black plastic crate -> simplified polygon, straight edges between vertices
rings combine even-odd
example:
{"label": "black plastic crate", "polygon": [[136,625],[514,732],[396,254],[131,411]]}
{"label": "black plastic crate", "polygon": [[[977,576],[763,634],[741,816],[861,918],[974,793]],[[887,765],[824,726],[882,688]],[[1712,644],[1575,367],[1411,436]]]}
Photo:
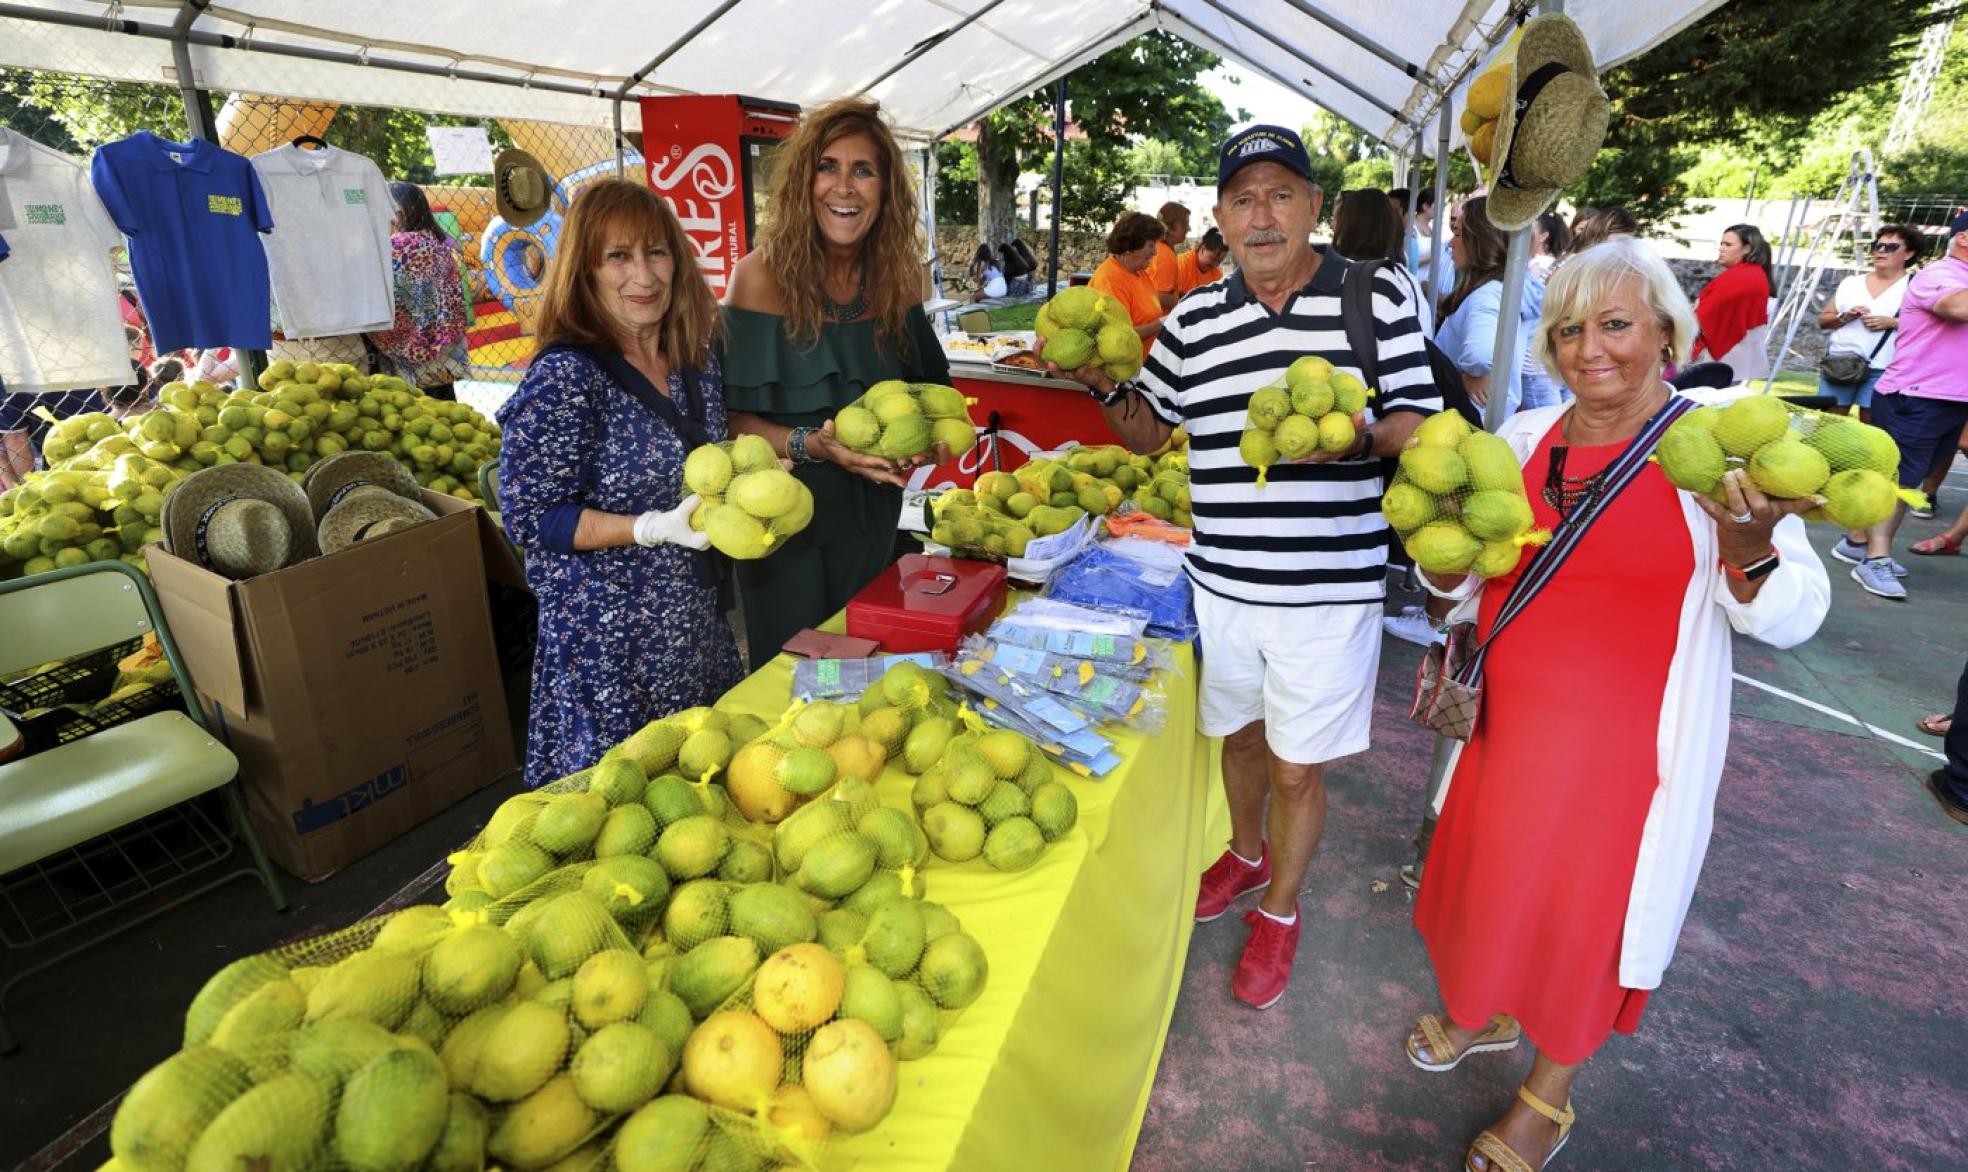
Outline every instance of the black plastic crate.
{"label": "black plastic crate", "polygon": [[0,684],[0,708],[17,717],[33,709],[77,702],[92,702],[111,691],[118,662],[142,649],[142,638],[136,638],[91,652],[42,671]]}

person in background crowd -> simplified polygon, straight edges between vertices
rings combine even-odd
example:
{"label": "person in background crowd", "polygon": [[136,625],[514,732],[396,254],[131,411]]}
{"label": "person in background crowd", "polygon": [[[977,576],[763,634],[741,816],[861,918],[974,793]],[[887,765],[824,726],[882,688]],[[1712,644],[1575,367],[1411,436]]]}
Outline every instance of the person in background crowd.
{"label": "person in background crowd", "polygon": [[397,181],[389,186],[396,208],[391,241],[394,282],[395,319],[391,329],[368,336],[379,356],[378,373],[392,374],[437,399],[454,399],[454,382],[469,373],[466,304],[451,240],[436,221],[421,187]]}
{"label": "person in background crowd", "polygon": [[103,391],[95,387],[59,392],[34,392],[0,391],[0,490],[14,488],[28,473],[45,466],[41,456],[41,445],[53,423],[39,413],[45,411],[56,420],[106,410]]}
{"label": "person in background crowd", "polygon": [[1640,233],[1637,219],[1622,205],[1607,208],[1580,210],[1571,227],[1571,239],[1563,256],[1578,254],[1614,236],[1636,236]]}
{"label": "person in background crowd", "polygon": [[1104,243],[1109,256],[1097,266],[1089,282],[1091,287],[1112,297],[1127,308],[1137,332],[1147,341],[1152,341],[1162,321],[1164,306],[1147,271],[1156,254],[1155,247],[1166,229],[1158,219],[1139,212],[1126,212],[1120,216]]}
{"label": "person in background crowd", "polygon": [[126,328],[134,328],[139,332],[140,342],[137,351],[132,357],[147,369],[157,358],[149,338],[149,326],[136,293],[131,288],[121,288],[119,292],[119,311]]}
{"label": "person in background crowd", "polygon": [[1222,768],[1232,823],[1232,841],[1201,879],[1195,918],[1213,921],[1245,893],[1263,890],[1233,982],[1233,995],[1257,1009],[1275,1004],[1288,987],[1301,928],[1297,899],[1325,821],[1324,764],[1368,748],[1389,532],[1375,505],[1382,490],[1379,459],[1398,455],[1424,414],[1440,410],[1410,289],[1384,270],[1372,277],[1371,300],[1378,343],[1378,395],[1359,419],[1351,448],[1272,465],[1264,489],[1236,446],[1250,395],[1309,354],[1357,375],[1361,364],[1336,324],[1350,264],[1339,254],[1315,250],[1309,239],[1322,199],[1300,138],[1282,127],[1257,125],[1232,136],[1220,151],[1216,221],[1238,262],[1235,273],[1184,298],[1171,313],[1137,381],[1116,385],[1095,365],[1071,374],[1097,393],[1110,428],[1134,452],[1154,451],[1181,424],[1191,433],[1195,529],[1187,559],[1203,650],[1198,722],[1204,735],[1223,738]]}
{"label": "person in background crowd", "polygon": [[[1901,302],[1892,360],[1874,387],[1873,423],[1893,437],[1900,451],[1898,482],[1904,488],[1918,487],[1940,460],[1951,460],[1968,422],[1968,211],[1951,220],[1945,252],[1910,279]],[[1850,574],[1870,594],[1905,601],[1904,569],[1891,556],[1891,545],[1908,507],[1901,502],[1891,517],[1864,533],[1865,557]],[[1923,542],[1917,552],[1927,555],[1959,552],[1958,536],[1951,547],[1945,538]],[[1848,552],[1858,534],[1843,539],[1839,548]]]}
{"label": "person in background crowd", "polygon": [[1429,291],[1432,276],[1435,290],[1441,297],[1446,297],[1453,285],[1454,272],[1446,236],[1441,246],[1432,250],[1430,246],[1437,211],[1433,189],[1424,186],[1417,194],[1410,239],[1409,265],[1424,291]]}
{"label": "person in background crowd", "polygon": [[1750,224],[1737,224],[1723,231],[1717,255],[1723,271],[1710,281],[1696,301],[1696,315],[1701,327],[1692,352],[1692,361],[1719,361],[1731,367],[1738,382],[1765,377],[1770,373],[1767,352],[1767,330],[1774,287],[1771,249],[1759,230]]}
{"label": "person in background crowd", "polygon": [[[1922,730],[1944,738],[1944,765],[1928,774],[1928,787],[1947,816],[1960,823],[1968,824],[1968,666],[1964,669],[1957,686],[1957,695],[1952,713],[1927,715],[1919,722]],[[1964,520],[1968,520],[1968,511],[1964,511]]]}
{"label": "person in background crowd", "polygon": [[1334,212],[1331,248],[1348,261],[1388,260],[1394,263],[1386,270],[1411,291],[1425,333],[1433,333],[1432,313],[1421,295],[1421,287],[1405,265],[1406,243],[1402,230],[1402,218],[1395,210],[1390,198],[1376,189],[1366,188],[1342,193]]}
{"label": "person in background crowd", "polygon": [[1181,203],[1167,202],[1157,211],[1157,218],[1163,226],[1164,234],[1156,244],[1147,275],[1156,293],[1161,313],[1165,314],[1181,296],[1177,248],[1187,240],[1191,221],[1190,211]]}
{"label": "person in background crowd", "polygon": [[1571,233],[1563,218],[1555,212],[1547,211],[1538,216],[1533,225],[1533,254],[1528,263],[1529,272],[1540,280],[1547,280],[1560,257],[1568,251]]}
{"label": "person in background crowd", "polygon": [[1007,296],[1007,283],[1003,271],[999,268],[996,256],[990,245],[981,242],[970,266],[970,274],[974,289],[972,302]]}
{"label": "person in background crowd", "polygon": [[1007,296],[1020,297],[1032,296],[1033,290],[1032,274],[1035,266],[1021,242],[1015,239],[999,246],[999,252],[1002,262],[1001,266],[1007,285]]}
{"label": "person in background crowd", "polygon": [[235,386],[240,376],[237,358],[233,349],[228,347],[216,347],[197,352],[196,358],[189,368],[185,381],[201,381],[224,387]]}
{"label": "person in background crowd", "polygon": [[[527,733],[525,783],[534,788],[587,767],[651,720],[715,700],[741,678],[737,648],[719,604],[719,564],[688,520],[699,499],[682,484],[682,465],[693,447],[727,438],[720,365],[713,350],[719,311],[684,232],[666,202],[640,183],[606,178],[584,188],[564,218],[534,330],[540,348],[517,389],[496,413],[502,429],[500,504],[506,533],[525,551],[525,574],[540,606]],[[437,271],[455,287],[455,271]]]}
{"label": "person in background crowd", "polygon": [[1471,400],[1484,407],[1493,392],[1505,395],[1505,415],[1518,411],[1523,396],[1521,355],[1529,348],[1531,334],[1543,304],[1544,284],[1528,279],[1516,310],[1520,325],[1517,338],[1520,349],[1501,388],[1494,385],[1492,366],[1502,302],[1507,240],[1487,219],[1487,198],[1479,196],[1465,201],[1451,215],[1451,255],[1457,271],[1455,287],[1442,305],[1444,319],[1435,337],[1436,343],[1462,372]]}
{"label": "person in background crowd", "polygon": [[[1954,462],[1954,452],[1945,449],[1937,453],[1935,462],[1920,490],[1927,499],[1925,504],[1909,504],[1908,515],[1918,519],[1934,519],[1940,491]],[[1957,442],[1956,450],[1968,456],[1968,427],[1964,429]]]}
{"label": "person in background crowd", "polygon": [[787,460],[815,497],[814,521],[764,558],[738,564],[749,655],[761,665],[799,631],[825,622],[891,563],[903,486],[914,467],[948,460],[947,448],[905,463],[855,452],[834,439],[832,416],[879,380],[949,383],[949,364],[922,307],[922,215],[903,152],[874,100],[843,97],[807,112],[781,150],[780,183],[757,248],[736,265],[724,313],[728,340],[725,385],[734,431],[762,435]]}
{"label": "person in background crowd", "polygon": [[1213,226],[1204,232],[1196,247],[1178,256],[1178,292],[1183,295],[1204,285],[1212,283],[1223,277],[1222,263],[1229,250],[1219,230]]}
{"label": "person in background crowd", "polygon": [[[1854,273],[1843,278],[1817,318],[1820,328],[1830,332],[1826,355],[1845,354],[1866,360],[1867,371],[1857,384],[1832,383],[1820,372],[1818,394],[1834,399],[1841,410],[1857,405],[1860,420],[1870,423],[1874,386],[1892,359],[1893,336],[1898,326],[1897,313],[1908,283],[1910,269],[1919,262],[1925,241],[1918,229],[1903,225],[1885,225],[1876,233],[1869,249],[1872,268],[1870,273]],[[1854,561],[1833,549],[1840,560]]]}
{"label": "person in background crowd", "polygon": [[[1448,1072],[1473,1052],[1510,1050],[1528,1036],[1538,1052],[1511,1108],[1475,1140],[1464,1166],[1486,1172],[1542,1168],[1575,1122],[1569,1091],[1578,1069],[1615,1031],[1632,1034],[1674,951],[1709,839],[1730,723],[1732,632],[1784,649],[1814,635],[1830,606],[1828,580],[1797,514],[1813,501],[1769,501],[1740,470],[1725,478],[1726,504],[1675,489],[1651,462],[1615,497],[1597,495],[1627,447],[1674,398],[1662,368],[1687,349],[1696,322],[1669,266],[1647,246],[1630,238],[1599,244],[1558,268],[1535,331],[1537,356],[1577,395],[1572,405],[1514,416],[1498,432],[1516,451],[1538,526],[1548,527],[1607,498],[1579,541],[1536,585],[1518,568],[1494,580],[1426,575],[1430,590],[1459,601],[1453,619],[1476,622],[1486,646],[1482,711],[1473,736],[1457,750],[1413,915],[1436,975],[1444,1011],[1421,1018],[1404,1044],[1411,1063],[1428,1072]],[[1537,597],[1490,643],[1506,599],[1526,589]]]}

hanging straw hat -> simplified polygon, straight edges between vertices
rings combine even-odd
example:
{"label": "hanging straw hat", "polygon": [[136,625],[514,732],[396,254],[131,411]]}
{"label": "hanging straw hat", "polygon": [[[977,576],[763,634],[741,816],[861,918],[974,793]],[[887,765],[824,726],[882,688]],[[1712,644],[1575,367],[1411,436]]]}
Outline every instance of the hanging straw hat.
{"label": "hanging straw hat", "polygon": [[378,491],[416,501],[420,500],[420,489],[413,475],[394,457],[373,451],[350,451],[331,456],[310,466],[305,473],[302,486],[312,510],[312,520],[317,524],[337,503],[359,492]]}
{"label": "hanging straw hat", "polygon": [[317,536],[324,555],[336,553],[359,542],[382,536],[433,518],[437,515],[423,504],[392,494],[376,491],[358,491],[329,509],[319,525]]}
{"label": "hanging straw hat", "polygon": [[1575,22],[1559,13],[1534,17],[1523,26],[1504,92],[1511,97],[1503,103],[1490,158],[1495,163],[1487,205],[1487,216],[1496,227],[1507,231],[1525,227],[1546,209],[1559,190],[1583,177],[1604,141],[1610,117],[1610,101],[1600,86],[1589,45]]}
{"label": "hanging straw hat", "polygon": [[493,183],[497,213],[510,225],[523,228],[538,222],[549,209],[554,180],[539,161],[527,152],[517,149],[508,149],[501,152],[494,161]]}
{"label": "hanging straw hat", "polygon": [[312,518],[304,491],[286,475],[268,467],[243,462],[208,467],[186,477],[167,495],[160,519],[166,550],[230,578],[242,579],[268,573],[312,555],[314,548]]}

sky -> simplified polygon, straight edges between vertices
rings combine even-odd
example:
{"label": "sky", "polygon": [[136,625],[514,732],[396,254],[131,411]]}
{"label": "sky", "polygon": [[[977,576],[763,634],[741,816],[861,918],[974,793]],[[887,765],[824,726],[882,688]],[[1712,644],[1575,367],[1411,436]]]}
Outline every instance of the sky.
{"label": "sky", "polygon": [[1250,112],[1250,120],[1236,124],[1238,128],[1251,123],[1272,123],[1298,131],[1307,121],[1317,105],[1264,76],[1226,63],[1204,75],[1201,80],[1234,114],[1239,105]]}

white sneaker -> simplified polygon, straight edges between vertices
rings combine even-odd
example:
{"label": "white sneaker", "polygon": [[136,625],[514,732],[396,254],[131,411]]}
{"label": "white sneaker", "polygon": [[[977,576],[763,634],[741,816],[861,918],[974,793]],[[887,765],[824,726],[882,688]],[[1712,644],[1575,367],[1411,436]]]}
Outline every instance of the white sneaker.
{"label": "white sneaker", "polygon": [[1399,616],[1383,616],[1382,624],[1385,632],[1405,641],[1426,647],[1431,644],[1445,642],[1446,635],[1438,629],[1422,608],[1417,606],[1407,606]]}

